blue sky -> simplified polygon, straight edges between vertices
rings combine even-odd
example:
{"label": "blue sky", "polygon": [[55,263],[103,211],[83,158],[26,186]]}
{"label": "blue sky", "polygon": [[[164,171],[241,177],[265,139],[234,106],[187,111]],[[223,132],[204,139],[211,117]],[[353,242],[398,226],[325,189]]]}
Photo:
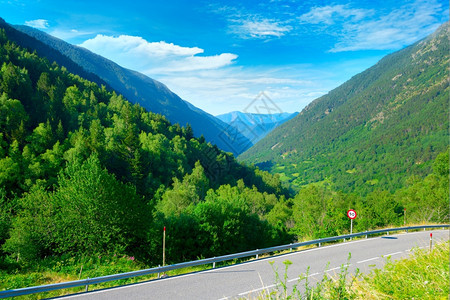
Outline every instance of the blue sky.
{"label": "blue sky", "polygon": [[284,112],[299,111],[309,103],[374,64],[385,55],[409,45],[433,32],[439,25],[448,20],[449,8],[447,0],[413,1],[396,0],[340,1],[277,0],[259,1],[185,1],[177,0],[155,1],[28,1],[0,0],[0,16],[10,23],[35,27],[70,43],[79,45],[108,58],[127,68],[139,71],[164,83],[184,99],[204,110],[215,115],[236,110],[243,111],[260,92],[264,92]]}

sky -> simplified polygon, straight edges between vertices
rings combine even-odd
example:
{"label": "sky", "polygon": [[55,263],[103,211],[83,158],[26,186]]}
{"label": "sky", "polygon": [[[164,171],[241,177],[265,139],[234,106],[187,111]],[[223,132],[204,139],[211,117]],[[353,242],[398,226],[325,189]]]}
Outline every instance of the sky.
{"label": "sky", "polygon": [[313,100],[323,95],[374,64],[384,56],[407,46],[427,36],[449,19],[449,5],[447,0],[414,1],[398,0],[336,1],[290,0],[244,1],[225,0],[209,1],[153,0],[139,1],[71,1],[28,1],[0,0],[0,16],[11,24],[32,26],[70,43],[84,47],[117,63],[123,67],[138,71],[161,82],[185,100],[214,115],[235,111],[244,111],[262,93],[268,98],[283,112],[300,111]]}

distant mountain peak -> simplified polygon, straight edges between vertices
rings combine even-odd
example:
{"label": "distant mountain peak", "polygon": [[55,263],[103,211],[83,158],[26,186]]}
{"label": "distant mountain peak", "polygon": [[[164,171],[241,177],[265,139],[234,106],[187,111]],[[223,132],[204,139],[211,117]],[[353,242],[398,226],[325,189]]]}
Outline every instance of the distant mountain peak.
{"label": "distant mountain peak", "polygon": [[267,134],[278,126],[289,120],[297,115],[299,113],[287,113],[265,114],[246,113],[238,111],[233,111],[229,113],[216,116],[219,119],[233,127],[246,137],[253,143],[255,143],[265,137]]}

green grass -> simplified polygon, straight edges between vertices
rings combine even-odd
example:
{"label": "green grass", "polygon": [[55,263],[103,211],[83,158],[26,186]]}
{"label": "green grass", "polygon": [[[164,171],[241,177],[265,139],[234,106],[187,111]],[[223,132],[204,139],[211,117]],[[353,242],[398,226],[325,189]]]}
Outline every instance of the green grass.
{"label": "green grass", "polygon": [[285,299],[305,299],[309,300],[336,299],[358,299],[362,300],[383,299],[448,299],[450,292],[450,280],[449,269],[450,259],[449,242],[445,242],[435,246],[432,250],[426,249],[421,249],[413,251],[410,257],[396,261],[388,258],[383,269],[375,269],[369,274],[361,274],[358,270],[356,275],[349,275],[347,266],[342,264],[340,273],[332,277],[324,275],[318,283],[313,285],[308,281],[309,268],[305,274],[300,275],[297,284],[293,286],[292,290],[288,290],[287,283],[287,270],[291,262],[285,261],[284,275],[280,276],[277,269],[274,269],[276,286],[275,290],[271,291],[265,290],[255,298],[260,299],[268,299],[272,300]]}
{"label": "green grass", "polygon": [[[96,277],[112,274],[127,272],[138,270],[148,267],[144,264],[137,261],[133,257],[123,256],[118,257],[114,255],[109,256],[77,257],[63,256],[59,257],[49,257],[34,263],[17,262],[7,257],[0,263],[0,290],[5,290],[63,282]],[[41,293],[20,297],[17,299],[39,299],[83,291],[84,287],[60,290],[46,293]],[[149,279],[156,276],[142,276],[138,278],[127,279],[100,284],[88,287],[90,290],[95,289],[115,286],[119,284],[126,284]]]}
{"label": "green grass", "polygon": [[427,249],[415,251],[410,258],[397,261],[388,261],[384,268],[375,270],[370,274],[364,277],[362,281],[357,282],[354,289],[359,299],[448,299],[450,292],[449,286],[450,282],[449,273],[449,242],[436,245],[431,252]]}

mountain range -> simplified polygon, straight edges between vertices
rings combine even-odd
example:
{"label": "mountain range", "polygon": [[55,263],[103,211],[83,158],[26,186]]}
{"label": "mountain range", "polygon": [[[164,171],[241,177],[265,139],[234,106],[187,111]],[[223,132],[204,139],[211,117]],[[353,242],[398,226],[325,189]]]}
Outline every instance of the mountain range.
{"label": "mountain range", "polygon": [[439,152],[445,151],[449,144],[449,92],[448,71],[450,56],[448,39],[449,23],[444,23],[435,33],[416,43],[381,59],[378,63],[311,103],[294,118],[274,130],[250,149],[239,156],[240,161],[255,164],[261,168],[279,174],[281,179],[297,188],[310,183],[332,184],[335,189],[350,192],[366,193],[378,189],[383,189],[393,191],[405,185],[410,175],[423,176],[429,174],[433,160]]}
{"label": "mountain range", "polygon": [[237,111],[235,111],[225,114],[217,115],[216,117],[231,126],[235,128],[243,135],[250,140],[253,144],[257,142],[266,136],[272,130],[280,125],[296,116],[299,112],[291,113],[285,113],[263,114],[245,113]]}
{"label": "mountain range", "polygon": [[214,117],[182,99],[161,83],[135,71],[125,69],[113,62],[80,47],[72,45],[31,27],[10,25],[0,18],[0,28],[4,29],[10,39],[19,45],[34,50],[38,54],[58,63],[74,74],[110,88],[123,95],[132,103],[138,103],[147,110],[163,115],[172,123],[191,126],[195,136],[204,136],[206,140],[226,151],[238,155],[240,160],[279,175],[282,181],[290,183],[295,189],[310,183],[332,184],[336,190],[365,193],[378,189],[395,190],[405,185],[408,177],[412,175],[424,176],[430,172],[433,159],[448,146],[448,64],[449,60],[448,23],[444,24],[432,35],[412,45],[385,57],[372,67],[357,75],[327,94],[313,101],[298,114],[258,115],[235,112]]}
{"label": "mountain range", "polygon": [[206,140],[216,145],[225,151],[230,152],[236,155],[242,152],[252,145],[248,139],[220,120],[185,101],[168,89],[165,85],[138,72],[124,68],[115,63],[84,48],[73,45],[31,27],[18,25],[10,25],[0,18],[0,28],[4,28],[10,39],[19,45],[36,51],[38,55],[48,58],[50,62],[54,61],[63,66],[70,72],[97,83],[112,88],[118,93],[124,95],[131,103],[138,103],[147,110],[163,115],[173,124],[177,123],[184,127],[188,124],[192,127],[195,136],[199,137],[203,135]]}

